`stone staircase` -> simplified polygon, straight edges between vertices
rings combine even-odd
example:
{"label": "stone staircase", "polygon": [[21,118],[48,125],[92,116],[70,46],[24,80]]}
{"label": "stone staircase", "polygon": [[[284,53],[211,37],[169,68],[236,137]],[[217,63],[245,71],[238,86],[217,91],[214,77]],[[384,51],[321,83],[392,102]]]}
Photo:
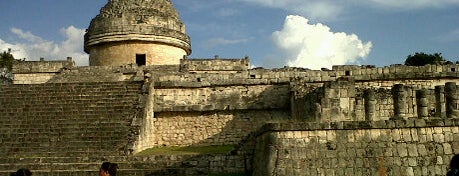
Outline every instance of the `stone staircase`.
{"label": "stone staircase", "polygon": [[162,155],[140,156],[94,156],[48,157],[40,157],[36,156],[28,157],[4,157],[0,158],[0,175],[7,175],[11,172],[15,171],[15,168],[27,168],[33,171],[33,176],[92,176],[97,175],[100,165],[104,161],[110,161],[119,164],[118,175],[135,176],[135,175],[144,176],[157,176],[161,175],[170,176],[199,175],[208,175],[212,173],[215,175],[244,175],[244,165],[243,160],[240,156],[224,154],[209,154],[203,155],[183,154],[181,155]]}
{"label": "stone staircase", "polygon": [[32,170],[34,176],[92,176],[97,175],[102,161],[116,162],[119,166],[118,174],[128,176],[179,175],[207,175],[211,173],[239,173],[244,172],[244,165],[242,156],[227,154],[209,154],[203,155],[191,154],[169,155],[135,156],[129,154],[129,147],[136,138],[139,127],[139,120],[135,121],[136,118],[142,118],[143,112],[142,95],[143,82],[113,82],[97,83],[51,83],[35,85],[16,85],[0,86],[0,175],[8,175],[20,168],[27,168]]}
{"label": "stone staircase", "polygon": [[[144,175],[141,169],[132,169],[131,165],[136,163],[127,160],[126,155],[139,127],[131,125],[133,120],[136,116],[141,116],[143,112],[142,106],[139,102],[142,95],[142,82],[127,82],[97,83],[75,83],[27,85],[11,85],[0,87],[0,175],[5,175],[20,168],[30,168],[35,175],[97,175],[98,168],[103,161],[120,162],[120,172],[124,175]],[[122,164],[127,161],[132,164]]]}
{"label": "stone staircase", "polygon": [[30,157],[24,158],[12,157],[0,158],[0,175],[6,175],[15,170],[11,168],[27,168],[33,171],[33,175],[56,175],[89,176],[98,175],[100,164],[104,161],[109,161],[117,163],[119,167],[118,171],[119,175],[141,175],[143,176],[156,170],[162,170],[170,165],[165,160],[151,161],[144,159],[146,157],[140,157],[143,159],[135,159],[135,157],[111,156],[87,157],[83,156],[77,157]]}

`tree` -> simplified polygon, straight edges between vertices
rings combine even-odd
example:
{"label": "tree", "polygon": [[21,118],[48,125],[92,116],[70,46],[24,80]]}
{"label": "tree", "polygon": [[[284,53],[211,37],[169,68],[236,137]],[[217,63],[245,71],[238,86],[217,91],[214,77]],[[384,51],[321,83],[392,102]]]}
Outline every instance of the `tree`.
{"label": "tree", "polygon": [[8,49],[8,51],[4,51],[1,53],[0,54],[0,82],[4,84],[6,84],[11,83],[13,78],[12,71],[13,64],[15,60],[12,54],[11,53],[11,49]]}
{"label": "tree", "polygon": [[409,55],[405,61],[405,65],[410,66],[422,66],[430,64],[442,64],[446,62],[446,61],[441,55],[441,53],[428,54],[421,52],[419,53],[417,52],[413,55]]}

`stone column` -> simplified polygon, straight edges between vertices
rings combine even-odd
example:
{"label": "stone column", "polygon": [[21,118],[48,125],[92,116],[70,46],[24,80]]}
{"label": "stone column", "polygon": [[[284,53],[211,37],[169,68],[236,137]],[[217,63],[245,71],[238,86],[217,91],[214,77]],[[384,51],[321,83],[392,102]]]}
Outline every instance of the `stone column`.
{"label": "stone column", "polygon": [[438,117],[445,118],[446,116],[445,92],[445,86],[435,86],[435,90],[436,108],[436,117]]}
{"label": "stone column", "polygon": [[455,118],[459,117],[458,114],[457,103],[458,105],[457,91],[457,87],[455,82],[447,82],[445,86],[445,92],[446,110],[446,117],[449,118]]}
{"label": "stone column", "polygon": [[357,96],[355,99],[355,108],[356,120],[358,121],[362,121],[366,120],[365,106],[364,97],[362,96]]}
{"label": "stone column", "polygon": [[417,113],[419,118],[424,118],[428,117],[429,114],[428,109],[427,90],[423,89],[422,89],[420,90],[416,90],[416,95]]}
{"label": "stone column", "polygon": [[[141,117],[142,123],[141,121],[140,133],[136,142],[136,144],[134,147],[134,154],[149,148],[155,147],[155,144],[153,139],[154,129],[154,120],[155,122],[154,113],[154,106],[155,94],[154,81],[153,77],[149,77],[151,78],[146,78],[144,85],[149,87],[143,87],[143,91],[145,100],[145,104],[143,117]],[[152,75],[149,72],[148,75]]]}
{"label": "stone column", "polygon": [[406,94],[407,94],[404,88],[404,85],[400,84],[393,85],[392,92],[394,107],[394,119],[402,119],[406,117],[407,108]]}
{"label": "stone column", "polygon": [[376,104],[375,91],[372,89],[368,89],[364,91],[364,97],[365,115],[365,120],[367,121],[371,121],[376,120],[375,118]]}

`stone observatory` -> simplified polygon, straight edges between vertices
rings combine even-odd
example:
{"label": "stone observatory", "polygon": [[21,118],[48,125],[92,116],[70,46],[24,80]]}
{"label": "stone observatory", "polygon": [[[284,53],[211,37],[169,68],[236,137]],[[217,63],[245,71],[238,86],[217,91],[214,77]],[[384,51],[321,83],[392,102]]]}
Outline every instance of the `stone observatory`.
{"label": "stone observatory", "polygon": [[100,10],[100,14],[93,18],[85,35],[84,50],[90,55],[89,62],[90,66],[113,66],[129,64],[146,65],[176,65],[180,64],[180,60],[191,54],[191,46],[190,39],[186,32],[185,26],[181,20],[178,12],[170,0],[109,0],[107,4]]}

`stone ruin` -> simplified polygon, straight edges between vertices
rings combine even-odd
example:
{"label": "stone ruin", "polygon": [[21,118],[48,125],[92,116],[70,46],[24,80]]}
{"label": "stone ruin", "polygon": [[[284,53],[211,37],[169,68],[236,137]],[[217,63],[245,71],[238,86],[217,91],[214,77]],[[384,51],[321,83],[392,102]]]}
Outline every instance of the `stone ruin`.
{"label": "stone ruin", "polygon": [[123,64],[136,63],[142,65],[179,65],[180,59],[191,54],[191,44],[189,36],[185,33],[185,26],[182,22],[177,11],[169,0],[111,0],[100,10],[100,14],[95,17],[91,22],[85,35],[84,51],[90,55],[89,62],[91,66],[125,65]]}
{"label": "stone ruin", "polygon": [[[35,175],[83,176],[96,175],[102,162],[109,161],[119,163],[119,175],[305,175],[381,175],[446,175],[450,158],[459,152],[459,98],[458,93],[459,65],[428,65],[420,67],[397,65],[382,67],[345,65],[321,70],[288,67],[274,69],[250,68],[250,58],[232,59],[188,59],[191,49],[191,43],[177,12],[170,0],[109,0],[90,24],[85,37],[85,50],[90,56],[90,66],[76,67],[71,57],[61,61],[17,61],[13,68],[14,79],[12,85],[0,85],[0,175],[6,175],[20,168],[30,168]],[[138,153],[151,148],[186,146],[234,146],[231,152],[207,154],[160,154],[144,156]]]}
{"label": "stone ruin", "polygon": [[[138,66],[134,64],[119,66],[98,66],[76,67],[70,58],[64,61],[17,62],[14,67],[14,84],[2,86],[0,102],[4,106],[0,112],[2,144],[2,165],[0,172],[6,173],[20,167],[27,167],[35,170],[36,175],[94,175],[100,163],[107,160],[120,163],[120,173],[128,175],[205,175],[214,173],[268,175],[445,175],[451,157],[459,152],[458,79],[457,65],[430,65],[419,67],[396,65],[381,68],[362,66],[334,66],[332,70],[322,71],[297,68],[265,69],[259,68],[249,69],[250,58],[236,59],[182,59],[180,65],[160,66]],[[233,152],[222,154],[194,155],[166,155],[140,156],[135,154],[149,148],[175,146],[215,146],[234,145]]]}

